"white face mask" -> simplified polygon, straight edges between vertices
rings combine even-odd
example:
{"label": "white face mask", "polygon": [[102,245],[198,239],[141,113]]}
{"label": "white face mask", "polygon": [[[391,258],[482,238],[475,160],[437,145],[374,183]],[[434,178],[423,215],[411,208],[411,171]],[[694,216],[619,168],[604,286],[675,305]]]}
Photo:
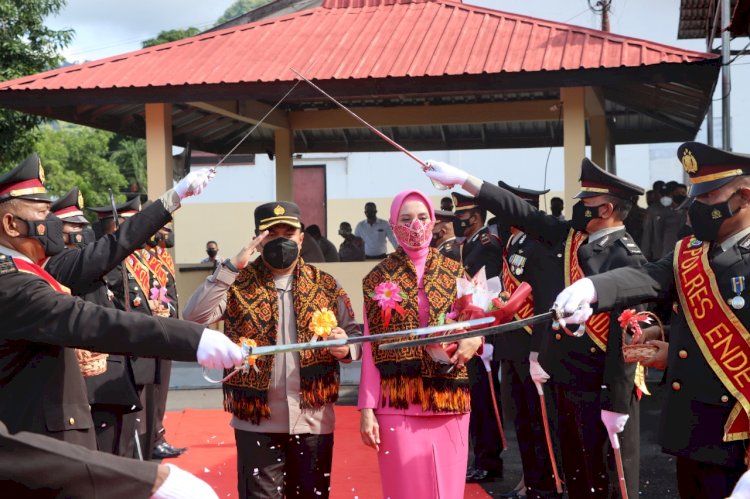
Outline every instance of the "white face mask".
{"label": "white face mask", "polygon": [[664,196],[660,198],[660,200],[661,204],[665,207],[668,207],[672,205],[673,201],[671,197],[667,196]]}

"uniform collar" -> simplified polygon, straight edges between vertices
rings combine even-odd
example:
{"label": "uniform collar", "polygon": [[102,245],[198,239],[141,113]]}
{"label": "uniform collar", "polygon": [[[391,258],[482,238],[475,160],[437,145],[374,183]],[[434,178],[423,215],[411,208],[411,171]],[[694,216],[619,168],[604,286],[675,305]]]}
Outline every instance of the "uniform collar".
{"label": "uniform collar", "polygon": [[451,242],[456,242],[457,238],[455,237],[453,237],[440,243],[436,249],[439,250],[445,246],[447,244]]}
{"label": "uniform collar", "polygon": [[599,230],[589,235],[587,243],[592,243],[598,240],[607,235],[624,229],[624,225],[620,225],[618,226],[610,227]]}
{"label": "uniform collar", "polygon": [[18,258],[33,264],[34,262],[32,261],[26,256],[19,252],[13,249],[0,244],[0,253],[5,254],[14,258]]}
{"label": "uniform collar", "polygon": [[726,251],[734,246],[742,239],[750,233],[750,227],[746,227],[728,238],[719,245],[722,249],[722,251]]}

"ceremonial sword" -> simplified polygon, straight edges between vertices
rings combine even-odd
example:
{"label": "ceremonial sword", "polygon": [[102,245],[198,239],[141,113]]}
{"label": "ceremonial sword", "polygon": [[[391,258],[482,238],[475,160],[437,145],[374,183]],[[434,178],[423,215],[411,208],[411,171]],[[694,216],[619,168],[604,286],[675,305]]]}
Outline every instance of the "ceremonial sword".
{"label": "ceremonial sword", "polygon": [[495,317],[485,317],[471,320],[384,333],[373,335],[305,342],[306,343],[294,343],[282,345],[270,345],[253,347],[242,345],[245,361],[242,366],[235,369],[222,379],[218,380],[208,377],[204,367],[203,376],[206,381],[216,384],[224,382],[240,371],[247,372],[249,368],[248,357],[253,356],[265,356],[278,354],[343,346],[362,343],[368,343],[382,340],[407,336],[421,336],[448,331],[490,324],[495,321]]}

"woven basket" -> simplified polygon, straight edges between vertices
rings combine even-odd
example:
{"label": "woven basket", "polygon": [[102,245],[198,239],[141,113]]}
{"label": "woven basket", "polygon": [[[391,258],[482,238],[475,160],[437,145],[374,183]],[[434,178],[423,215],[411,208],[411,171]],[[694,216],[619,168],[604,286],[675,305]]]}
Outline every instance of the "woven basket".
{"label": "woven basket", "polygon": [[106,371],[108,354],[92,352],[84,349],[76,349],[75,351],[81,373],[85,378],[102,374]]}
{"label": "woven basket", "polygon": [[[622,350],[625,363],[648,363],[659,350],[656,345],[642,344],[625,344],[625,338],[628,328],[627,326],[622,329],[623,341]],[[643,318],[651,318],[659,328],[662,341],[665,341],[664,328],[658,316],[651,312],[643,312],[638,315]],[[634,335],[634,341],[637,339]]]}

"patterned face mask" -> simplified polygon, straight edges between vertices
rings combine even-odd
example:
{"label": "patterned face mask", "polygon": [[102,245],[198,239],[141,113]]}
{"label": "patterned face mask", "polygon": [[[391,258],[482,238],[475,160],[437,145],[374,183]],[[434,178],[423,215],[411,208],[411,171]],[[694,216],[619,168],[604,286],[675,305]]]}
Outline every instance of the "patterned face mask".
{"label": "patterned face mask", "polygon": [[401,246],[405,248],[414,249],[423,248],[430,244],[432,237],[432,229],[434,225],[434,221],[430,220],[424,220],[414,219],[411,224],[393,224],[391,225],[395,235]]}

